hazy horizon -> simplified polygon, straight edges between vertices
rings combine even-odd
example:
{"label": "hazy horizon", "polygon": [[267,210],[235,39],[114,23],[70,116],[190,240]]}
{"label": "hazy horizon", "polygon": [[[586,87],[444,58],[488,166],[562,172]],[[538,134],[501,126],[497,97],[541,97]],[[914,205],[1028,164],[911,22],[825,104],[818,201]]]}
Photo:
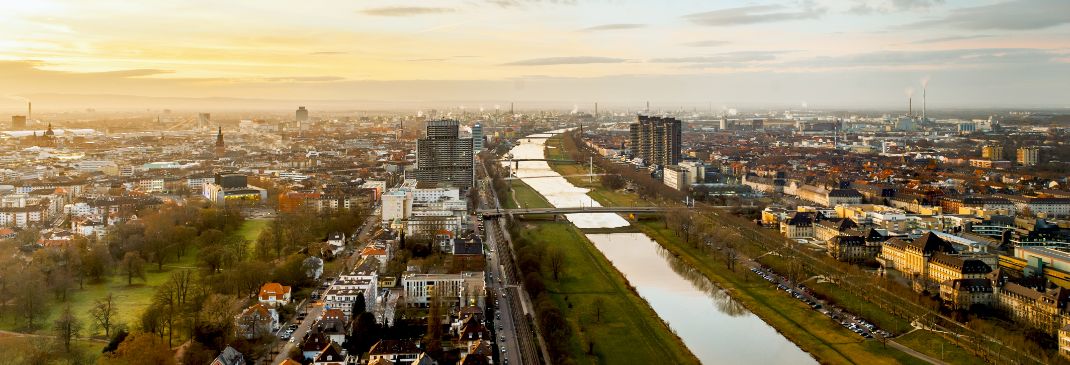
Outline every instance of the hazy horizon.
{"label": "hazy horizon", "polygon": [[919,108],[925,82],[929,109],[1070,108],[1065,87],[1070,81],[1070,2],[1055,0],[973,1],[941,0],[766,1],[682,1],[665,4],[636,1],[445,0],[429,5],[423,3],[322,1],[293,6],[283,1],[264,1],[252,6],[204,1],[180,2],[106,0],[90,2],[43,0],[10,4],[0,21],[6,39],[0,42],[0,110],[18,111],[31,98],[39,110],[176,108],[181,109],[287,109],[298,104],[321,109],[420,105],[494,109],[512,102],[545,105],[633,105],[637,110],[647,101],[664,107],[777,108],[806,105],[818,109],[905,110],[909,94]]}

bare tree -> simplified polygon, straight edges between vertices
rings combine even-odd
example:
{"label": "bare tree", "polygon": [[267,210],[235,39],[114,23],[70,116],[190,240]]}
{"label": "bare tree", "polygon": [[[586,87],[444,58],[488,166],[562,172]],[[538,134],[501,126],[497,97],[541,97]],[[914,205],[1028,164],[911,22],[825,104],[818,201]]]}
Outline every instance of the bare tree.
{"label": "bare tree", "polygon": [[600,297],[596,297],[592,303],[592,309],[594,312],[595,318],[595,322],[600,323],[602,319],[602,315],[604,311],[605,302],[603,298],[599,296]]}
{"label": "bare tree", "polygon": [[123,271],[126,275],[128,280],[128,285],[132,285],[132,281],[135,276],[145,281],[145,261],[137,252],[127,252],[123,258],[121,265]]}
{"label": "bare tree", "polygon": [[565,256],[563,252],[559,249],[551,249],[549,253],[549,264],[555,281],[559,279],[559,274],[563,271],[565,263]]}
{"label": "bare tree", "polygon": [[65,353],[71,353],[71,341],[78,336],[77,335],[81,328],[81,322],[71,311],[68,304],[53,324],[53,329],[58,339],[62,344]]}
{"label": "bare tree", "polygon": [[110,331],[115,325],[118,309],[115,302],[113,294],[109,293],[106,297],[96,300],[93,307],[88,311],[93,320],[95,326],[105,331],[105,336],[110,338]]}

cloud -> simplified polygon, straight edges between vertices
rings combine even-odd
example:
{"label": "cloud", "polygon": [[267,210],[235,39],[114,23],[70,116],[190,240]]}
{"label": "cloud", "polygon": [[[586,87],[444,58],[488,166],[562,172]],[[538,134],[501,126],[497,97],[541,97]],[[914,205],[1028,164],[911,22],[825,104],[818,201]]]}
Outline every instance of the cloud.
{"label": "cloud", "polygon": [[646,62],[654,63],[677,64],[690,64],[694,67],[718,67],[743,66],[756,63],[773,61],[777,60],[779,55],[793,51],[743,51],[739,52],[730,52],[707,56],[676,57],[656,58],[650,59]]}
{"label": "cloud", "polygon": [[647,26],[644,24],[639,24],[620,23],[616,24],[609,24],[594,26],[586,28],[581,29],[580,31],[585,32],[592,32],[612,30],[622,30],[643,28]]}
{"label": "cloud", "polygon": [[699,41],[682,43],[682,45],[692,47],[716,47],[728,44],[732,42],[727,41],[715,40],[707,40],[703,41]]}
{"label": "cloud", "polygon": [[780,5],[754,5],[748,6],[724,9],[685,15],[683,18],[697,24],[709,26],[728,26],[753,24],[818,18],[825,12],[824,8],[809,6],[796,10]]}
{"label": "cloud", "polygon": [[413,59],[406,59],[407,62],[438,62],[445,61],[448,59],[444,58],[415,58]]}
{"label": "cloud", "polygon": [[963,8],[950,11],[949,15],[940,19],[927,20],[907,25],[906,28],[923,27],[947,27],[974,30],[1031,30],[1048,28],[1064,24],[1070,23],[1070,1],[1062,0],[1014,0],[990,5]]}
{"label": "cloud", "polygon": [[945,3],[943,0],[855,0],[855,5],[848,10],[848,13],[855,14],[866,14],[886,12],[918,11],[927,10]]}
{"label": "cloud", "polygon": [[309,53],[311,55],[337,55],[346,54],[346,52],[336,51],[321,51],[317,52],[313,52]]}
{"label": "cloud", "polygon": [[344,77],[334,76],[292,76],[290,77],[273,77],[263,78],[267,81],[278,82],[326,82],[346,80]]}
{"label": "cloud", "polygon": [[968,36],[953,36],[932,38],[924,39],[912,42],[910,43],[917,44],[927,44],[947,42],[963,40],[968,40],[986,38],[994,37],[991,35],[970,35]]}
{"label": "cloud", "polygon": [[573,57],[559,57],[539,58],[516,61],[502,64],[508,66],[536,66],[559,65],[597,64],[618,63],[628,62],[628,59],[607,57],[583,56],[577,56]]}
{"label": "cloud", "polygon": [[557,4],[574,5],[577,3],[576,0],[488,0],[485,2],[507,8],[510,7],[516,7],[534,3],[546,3]]}
{"label": "cloud", "polygon": [[380,16],[390,16],[395,17],[410,16],[430,14],[437,14],[454,12],[456,9],[440,7],[394,6],[396,7],[388,7],[372,8],[361,10],[359,11],[365,15]]}
{"label": "cloud", "polygon": [[1048,50],[1028,48],[980,48],[978,49],[960,49],[925,51],[881,51],[834,57],[818,57],[789,64],[789,66],[797,66],[811,68],[875,68],[898,67],[948,67],[959,68],[971,66],[994,66],[998,65],[1011,66],[1046,64],[1054,63],[1059,55]]}
{"label": "cloud", "polygon": [[170,70],[150,69],[130,69],[128,70],[123,70],[102,72],[98,72],[94,73],[102,76],[112,76],[126,78],[148,76],[173,73],[174,71]]}

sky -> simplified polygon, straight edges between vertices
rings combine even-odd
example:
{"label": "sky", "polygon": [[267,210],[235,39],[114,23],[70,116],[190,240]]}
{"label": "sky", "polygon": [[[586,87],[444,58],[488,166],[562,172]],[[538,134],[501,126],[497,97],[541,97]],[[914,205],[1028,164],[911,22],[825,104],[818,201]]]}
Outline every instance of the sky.
{"label": "sky", "polygon": [[490,107],[510,102],[621,105],[653,104],[717,108],[741,106],[905,107],[908,95],[920,94],[926,80],[929,107],[1070,107],[1070,0],[791,0],[787,1],[479,0],[389,1],[359,0],[252,1],[0,0],[0,109],[21,107],[25,99],[35,100],[38,108],[165,104],[178,100],[257,100],[337,106],[365,102],[434,103]]}

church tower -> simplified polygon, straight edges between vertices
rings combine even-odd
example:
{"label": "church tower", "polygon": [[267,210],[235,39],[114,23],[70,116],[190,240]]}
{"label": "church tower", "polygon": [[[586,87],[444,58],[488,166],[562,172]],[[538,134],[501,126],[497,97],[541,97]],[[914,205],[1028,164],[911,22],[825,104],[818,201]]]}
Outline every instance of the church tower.
{"label": "church tower", "polygon": [[224,155],[226,150],[225,147],[222,131],[221,127],[219,127],[217,136],[215,144],[214,151],[217,156],[221,156]]}

